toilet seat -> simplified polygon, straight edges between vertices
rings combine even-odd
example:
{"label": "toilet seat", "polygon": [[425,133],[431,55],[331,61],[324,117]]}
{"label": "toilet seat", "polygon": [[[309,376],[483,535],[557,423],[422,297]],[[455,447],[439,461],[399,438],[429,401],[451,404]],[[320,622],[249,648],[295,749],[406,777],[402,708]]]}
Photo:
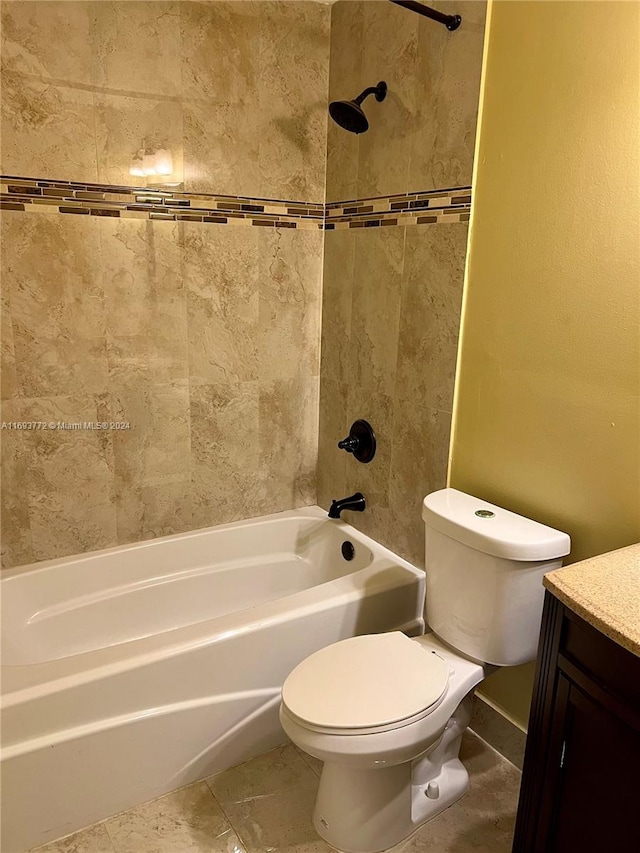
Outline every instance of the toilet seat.
{"label": "toilet seat", "polygon": [[313,654],[296,667],[284,682],[282,693],[283,705],[289,715],[300,725],[315,732],[331,734],[363,734],[381,732],[408,725],[426,716],[436,708],[447,691],[450,670],[447,662],[436,651],[427,649],[398,631],[383,634],[354,637],[331,645]]}

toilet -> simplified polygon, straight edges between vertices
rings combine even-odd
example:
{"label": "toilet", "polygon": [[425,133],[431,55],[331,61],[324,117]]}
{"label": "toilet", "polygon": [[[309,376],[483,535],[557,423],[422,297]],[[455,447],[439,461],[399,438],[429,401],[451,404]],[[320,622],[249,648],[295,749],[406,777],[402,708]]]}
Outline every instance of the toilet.
{"label": "toilet", "polygon": [[473,691],[484,678],[499,667],[519,665],[536,657],[544,594],[541,575],[560,566],[570,549],[569,535],[451,488],[428,495],[423,503],[426,543],[426,621],[431,632],[412,639],[399,632],[352,637],[324,648],[304,660],[290,674],[283,685],[280,718],[284,731],[299,748],[324,762],[314,813],[314,828],[330,845],[346,853],[378,853],[394,846],[464,795],[469,785],[468,774],[458,757],[462,735],[469,722]]}

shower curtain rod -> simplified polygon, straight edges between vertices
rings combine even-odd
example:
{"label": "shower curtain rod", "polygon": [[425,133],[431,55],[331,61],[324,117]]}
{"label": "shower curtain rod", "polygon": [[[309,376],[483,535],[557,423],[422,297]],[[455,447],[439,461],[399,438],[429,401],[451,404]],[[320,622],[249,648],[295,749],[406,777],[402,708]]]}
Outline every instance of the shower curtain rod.
{"label": "shower curtain rod", "polygon": [[413,0],[390,0],[390,2],[408,9],[445,25],[449,31],[454,31],[460,26],[462,19],[460,15],[447,15]]}

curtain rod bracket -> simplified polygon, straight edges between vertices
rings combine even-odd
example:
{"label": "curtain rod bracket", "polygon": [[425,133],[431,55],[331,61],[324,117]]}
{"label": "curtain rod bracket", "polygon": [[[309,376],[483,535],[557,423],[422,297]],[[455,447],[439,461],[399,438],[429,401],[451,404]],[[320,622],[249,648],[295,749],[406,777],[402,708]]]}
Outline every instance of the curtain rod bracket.
{"label": "curtain rod bracket", "polygon": [[408,9],[445,25],[449,31],[455,31],[461,25],[462,19],[460,15],[448,15],[440,12],[414,0],[390,0],[390,2]]}

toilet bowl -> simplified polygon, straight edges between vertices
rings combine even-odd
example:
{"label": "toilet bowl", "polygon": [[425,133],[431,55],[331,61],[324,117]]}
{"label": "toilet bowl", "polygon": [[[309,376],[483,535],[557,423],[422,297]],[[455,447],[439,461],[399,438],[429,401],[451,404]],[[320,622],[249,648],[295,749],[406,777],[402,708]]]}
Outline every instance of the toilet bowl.
{"label": "toilet bowl", "polygon": [[[469,703],[464,701],[489,668],[455,653],[432,634],[411,639],[398,632],[347,639],[326,648],[305,659],[285,683],[280,711],[281,724],[292,741],[324,764],[313,820],[317,830],[329,843],[346,851],[386,850],[466,792],[469,776],[458,758],[459,741],[469,721]],[[406,686],[406,690],[389,690],[389,685]]]}
{"label": "toilet bowl", "polygon": [[295,667],[283,684],[280,720],[287,735],[303,750],[324,762],[314,813],[314,828],[328,843],[346,853],[379,853],[397,844],[468,791],[468,774],[458,757],[461,738],[469,722],[473,689],[496,667],[517,664],[535,657],[543,599],[542,574],[560,565],[571,544],[567,535],[450,488],[425,497],[423,512],[426,527],[427,621],[436,631],[412,639],[399,632],[350,638],[320,650]]}

